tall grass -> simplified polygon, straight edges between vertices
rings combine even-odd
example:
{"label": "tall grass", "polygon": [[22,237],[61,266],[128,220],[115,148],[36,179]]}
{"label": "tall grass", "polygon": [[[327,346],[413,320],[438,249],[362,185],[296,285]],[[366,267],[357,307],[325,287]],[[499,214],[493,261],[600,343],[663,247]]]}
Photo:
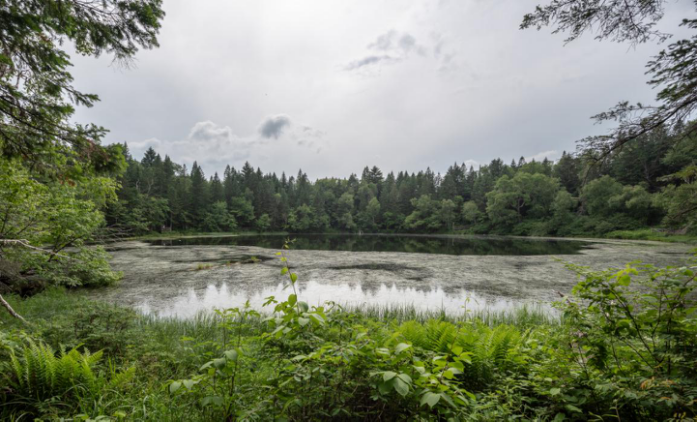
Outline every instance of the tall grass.
{"label": "tall grass", "polygon": [[418,309],[410,304],[399,305],[391,304],[378,304],[374,305],[350,306],[343,307],[343,311],[379,321],[395,321],[399,322],[412,321],[424,322],[429,320],[436,319],[455,323],[463,321],[478,321],[490,326],[505,324],[521,327],[528,327],[538,325],[555,325],[559,323],[560,317],[557,312],[538,304],[525,304],[504,310],[487,308],[471,309],[455,314],[447,312],[443,309],[433,310]]}
{"label": "tall grass", "polygon": [[[561,321],[558,313],[543,304],[521,304],[508,309],[495,309],[487,308],[465,309],[456,314],[442,309],[420,310],[412,304],[380,304],[348,305],[337,307],[338,311],[378,321],[395,321],[399,323],[407,321],[423,322],[434,319],[452,322],[471,321],[478,321],[490,326],[505,324],[525,328],[538,325],[556,325]],[[163,317],[152,314],[139,314],[135,322],[137,328],[155,333],[162,342],[177,340],[182,337],[190,337],[198,340],[215,338],[220,318],[214,311],[199,311],[191,318]],[[56,315],[76,309],[81,301],[90,301],[77,295],[67,293],[61,288],[51,288],[36,296],[23,300],[15,296],[8,296],[8,300],[15,310],[29,320],[49,320]],[[261,319],[248,319],[246,324],[261,325]],[[0,312],[0,322],[10,322],[10,318]],[[271,311],[262,309],[260,313],[268,315]]]}

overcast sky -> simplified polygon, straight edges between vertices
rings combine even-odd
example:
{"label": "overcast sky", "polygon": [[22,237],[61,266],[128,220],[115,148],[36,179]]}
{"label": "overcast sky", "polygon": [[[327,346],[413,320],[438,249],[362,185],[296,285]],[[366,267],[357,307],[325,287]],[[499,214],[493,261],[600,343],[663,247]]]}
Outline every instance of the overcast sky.
{"label": "overcast sky", "polygon": [[[564,35],[552,35],[550,29],[519,31],[522,16],[537,4],[538,0],[301,0],[165,0],[166,15],[159,40],[161,48],[140,52],[129,70],[111,65],[110,57],[92,58],[74,57],[76,86],[99,95],[102,101],[90,109],[78,109],[76,121],[100,124],[111,130],[105,142],[127,142],[138,160],[148,145],[189,167],[196,159],[209,177],[229,164],[240,168],[246,160],[268,172],[295,174],[300,167],[313,179],[328,176],[346,177],[370,164],[387,171],[434,169],[443,173],[452,162],[487,163],[493,158],[543,157],[558,158],[563,150],[574,151],[576,139],[607,132],[607,127],[595,126],[589,117],[616,104],[620,100],[651,102],[655,93],[646,85],[645,62],[664,46],[618,44],[594,41],[591,35],[564,46]],[[684,38],[676,28],[682,18],[692,13],[693,2],[671,2],[661,27]]]}

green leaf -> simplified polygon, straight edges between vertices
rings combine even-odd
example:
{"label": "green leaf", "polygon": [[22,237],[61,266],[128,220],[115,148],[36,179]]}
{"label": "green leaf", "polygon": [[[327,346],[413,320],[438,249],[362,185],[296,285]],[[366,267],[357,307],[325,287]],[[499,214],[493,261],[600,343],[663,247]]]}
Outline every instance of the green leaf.
{"label": "green leaf", "polygon": [[408,374],[404,373],[401,373],[396,376],[399,378],[409,385],[413,384],[412,383],[412,379]]}
{"label": "green leaf", "polygon": [[409,393],[409,388],[408,384],[398,377],[394,377],[391,381],[393,387],[395,391],[399,394],[404,397],[405,396]]}
{"label": "green leaf", "polygon": [[238,358],[238,352],[235,350],[229,350],[225,352],[224,351],[224,355],[227,360],[236,362]]}
{"label": "green leaf", "polygon": [[565,405],[565,407],[566,409],[572,412],[579,413],[583,413],[583,411],[577,407],[569,404]]}
{"label": "green leaf", "polygon": [[222,406],[223,402],[223,398],[218,396],[210,396],[201,400],[201,406],[205,407],[210,406]]}
{"label": "green leaf", "polygon": [[420,401],[420,405],[422,406],[427,403],[429,407],[432,408],[440,401],[441,397],[441,395],[430,392],[426,392],[422,397]]}
{"label": "green leaf", "polygon": [[184,380],[183,379],[182,384],[190,391],[194,384],[194,381],[192,380]]}
{"label": "green leaf", "polygon": [[283,267],[281,271],[281,275],[283,275],[287,274],[288,270],[288,268],[287,267]]}
{"label": "green leaf", "polygon": [[324,318],[320,315],[315,313],[311,313],[307,315],[317,324],[315,325],[324,325],[325,321],[326,322]]}
{"label": "green leaf", "polygon": [[552,396],[556,396],[560,394],[561,393],[561,389],[559,388],[553,388],[549,390],[549,394]]}
{"label": "green leaf", "polygon": [[303,301],[299,301],[298,304],[301,310],[301,312],[306,312],[309,310],[309,306],[307,303]]}
{"label": "green leaf", "polygon": [[405,350],[411,347],[412,346],[406,343],[399,343],[395,348],[396,355],[397,354],[399,354]]}
{"label": "green leaf", "polygon": [[172,394],[176,392],[181,387],[182,383],[179,381],[173,381],[169,386],[169,390],[170,394]]}
{"label": "green leaf", "polygon": [[301,317],[297,319],[299,320],[298,321],[299,325],[304,327],[305,326],[310,322],[310,320],[309,318]]}
{"label": "green leaf", "polygon": [[413,367],[419,374],[423,374],[427,371],[426,370],[424,367],[420,366],[413,366]]}
{"label": "green leaf", "polygon": [[292,283],[295,283],[297,281],[298,277],[296,273],[291,273],[290,275],[290,279]]}
{"label": "green leaf", "polygon": [[452,366],[447,370],[452,373],[454,374],[452,375],[458,375],[463,373],[459,368]]}
{"label": "green leaf", "polygon": [[290,294],[288,297],[288,302],[290,306],[294,306],[297,302],[297,295],[295,294]]}
{"label": "green leaf", "polygon": [[386,371],[382,373],[383,379],[384,382],[388,381],[394,378],[397,374],[397,373],[390,371]]}

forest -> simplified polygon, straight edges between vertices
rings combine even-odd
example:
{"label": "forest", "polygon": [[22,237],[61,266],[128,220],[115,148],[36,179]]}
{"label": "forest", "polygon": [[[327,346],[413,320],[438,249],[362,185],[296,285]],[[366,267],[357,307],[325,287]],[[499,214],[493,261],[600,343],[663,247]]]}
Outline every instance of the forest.
{"label": "forest", "polygon": [[[442,174],[427,168],[417,173],[370,166],[348,178],[312,179],[302,171],[292,175],[267,173],[247,163],[239,170],[229,166],[222,175],[206,175],[197,162],[189,169],[150,148],[142,158],[131,156],[126,142],[105,144],[106,127],[75,123],[76,110],[96,106],[99,96],[81,91],[72,70],[72,56],[108,57],[128,71],[139,51],[158,49],[165,12],[162,0],[1,0],[0,13],[0,421],[492,421],[697,421],[697,263],[689,256],[673,267],[634,262],[608,270],[558,262],[576,282],[546,311],[531,307],[471,310],[465,297],[460,314],[404,307],[344,307],[339,296],[315,305],[303,296],[304,268],[295,265],[292,234],[305,232],[494,234],[650,238],[694,241],[697,212],[697,36],[674,40],[656,28],[668,4],[661,0],[551,0],[521,17],[520,30],[546,28],[565,35],[568,48],[583,34],[630,45],[669,42],[647,65],[648,84],[657,91],[654,106],[623,101],[593,118],[614,125],[607,134],[580,140],[577,150],[554,161],[495,160],[474,168],[455,163]],[[263,306],[222,307],[186,319],[162,317],[95,297],[123,280],[107,249],[111,241],[156,236],[174,233],[287,231],[290,239],[264,264],[251,257],[244,263],[207,264],[180,272],[193,279],[238,268],[272,268],[285,293],[265,298]],[[686,14],[680,28],[695,31],[697,20]],[[190,27],[175,32],[193,37]]]}
{"label": "forest", "polygon": [[247,162],[240,170],[227,166],[222,177],[216,173],[207,177],[196,161],[190,170],[149,148],[140,161],[131,157],[124,143],[127,169],[119,179],[118,201],[106,204],[107,225],[116,231],[136,235],[167,231],[229,232],[238,231],[444,233],[507,234],[541,236],[604,236],[614,232],[655,228],[665,233],[693,233],[692,210],[697,207],[694,164],[697,154],[693,137],[683,133],[685,125],[681,124],[670,130],[660,127],[641,136],[630,145],[599,160],[586,154],[564,154],[556,161],[527,162],[523,157],[508,164],[497,158],[476,168],[455,163],[442,175],[429,169],[416,173],[404,171],[384,173],[377,166],[365,167],[359,176],[352,174],[348,179],[328,178],[313,181],[301,170],[295,175],[264,173]]}

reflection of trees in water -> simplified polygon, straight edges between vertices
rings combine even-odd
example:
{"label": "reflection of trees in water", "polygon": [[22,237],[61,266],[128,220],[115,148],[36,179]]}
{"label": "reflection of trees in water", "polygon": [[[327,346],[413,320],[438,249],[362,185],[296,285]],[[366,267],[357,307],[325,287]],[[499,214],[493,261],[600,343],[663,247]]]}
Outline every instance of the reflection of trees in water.
{"label": "reflection of trees in water", "polygon": [[[463,255],[526,255],[571,254],[578,253],[587,243],[576,241],[540,240],[526,239],[461,237],[448,236],[440,237],[397,235],[343,235],[339,234],[313,235],[297,234],[290,237],[295,239],[293,249],[368,252],[397,252]],[[281,249],[286,236],[272,235],[260,235],[258,236],[210,237],[158,240],[150,243],[161,246],[211,245],[250,246],[272,249]]]}

